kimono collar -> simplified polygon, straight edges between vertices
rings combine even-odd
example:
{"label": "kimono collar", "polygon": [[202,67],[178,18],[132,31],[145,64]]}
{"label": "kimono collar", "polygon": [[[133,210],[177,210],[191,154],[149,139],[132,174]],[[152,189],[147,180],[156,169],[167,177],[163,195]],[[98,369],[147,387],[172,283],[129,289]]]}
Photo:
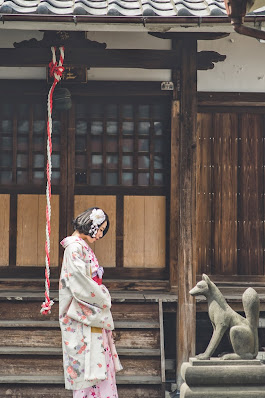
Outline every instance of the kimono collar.
{"label": "kimono collar", "polygon": [[89,250],[90,248],[86,242],[81,238],[76,236],[69,236],[65,238],[59,243],[64,247],[62,248],[65,248],[72,243],[77,242],[81,244],[83,246]]}

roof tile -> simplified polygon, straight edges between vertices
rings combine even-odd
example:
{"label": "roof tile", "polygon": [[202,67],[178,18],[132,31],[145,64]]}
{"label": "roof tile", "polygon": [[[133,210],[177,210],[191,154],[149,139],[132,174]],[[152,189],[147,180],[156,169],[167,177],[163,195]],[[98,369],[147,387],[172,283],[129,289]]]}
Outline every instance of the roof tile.
{"label": "roof tile", "polygon": [[[224,0],[0,0],[0,14],[42,14],[65,15],[83,15],[102,16],[106,15],[113,16],[179,16],[195,16],[199,17],[216,16],[226,16]],[[256,14],[261,15],[260,10]],[[262,14],[265,15],[265,10]]]}

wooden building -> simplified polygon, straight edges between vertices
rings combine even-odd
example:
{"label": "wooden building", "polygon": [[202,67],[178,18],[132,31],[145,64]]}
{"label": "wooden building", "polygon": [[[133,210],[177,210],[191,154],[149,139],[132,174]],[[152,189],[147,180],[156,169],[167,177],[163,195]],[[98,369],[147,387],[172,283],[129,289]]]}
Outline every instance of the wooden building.
{"label": "wooden building", "polygon": [[[46,75],[51,56],[51,45],[64,44],[67,72],[59,86],[70,89],[73,104],[69,111],[53,111],[51,266],[51,297],[58,297],[57,284],[63,252],[59,245],[59,240],[72,233],[72,218],[92,205],[104,208],[110,217],[111,227],[106,237],[92,247],[105,271],[104,279],[112,294],[116,342],[125,369],[118,377],[120,398],[160,397],[181,383],[179,369],[183,362],[205,348],[210,331],[205,302],[192,299],[188,292],[204,272],[218,284],[233,307],[242,312],[241,294],[246,286],[256,287],[261,297],[261,310],[265,311],[265,254],[264,226],[265,198],[265,94],[262,52],[264,44],[248,39],[239,42],[242,64],[227,46],[237,39],[226,16],[223,1],[209,4],[205,2],[135,1],[106,2],[90,1],[0,1],[0,200],[1,240],[0,255],[1,339],[0,396],[25,397],[71,396],[63,387],[58,308],[56,301],[50,316],[45,317],[39,313],[44,296],[46,144],[47,94],[51,84]],[[259,65],[247,82],[240,76],[253,60],[245,54],[252,49]],[[262,24],[265,17],[260,13],[245,19],[250,24]],[[260,357],[265,341],[262,317],[260,323]],[[230,70],[224,68],[230,53]]]}

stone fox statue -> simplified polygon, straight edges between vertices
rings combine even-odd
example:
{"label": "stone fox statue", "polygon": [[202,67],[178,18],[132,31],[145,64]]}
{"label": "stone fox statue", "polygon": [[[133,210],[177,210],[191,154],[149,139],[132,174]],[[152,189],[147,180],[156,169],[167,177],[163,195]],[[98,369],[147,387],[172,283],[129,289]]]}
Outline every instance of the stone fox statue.
{"label": "stone fox statue", "polygon": [[258,332],[259,310],[259,298],[257,293],[253,288],[249,288],[243,293],[242,300],[246,318],[243,317],[234,311],[228,304],[220,291],[207,275],[203,274],[202,279],[189,293],[193,296],[204,295],[208,302],[208,313],[213,326],[213,334],[209,344],[204,353],[198,355],[197,358],[202,360],[209,359],[213,354],[220,342],[226,330],[230,330],[230,338],[234,353],[223,355],[222,359],[226,360],[249,359],[255,359],[258,353]]}

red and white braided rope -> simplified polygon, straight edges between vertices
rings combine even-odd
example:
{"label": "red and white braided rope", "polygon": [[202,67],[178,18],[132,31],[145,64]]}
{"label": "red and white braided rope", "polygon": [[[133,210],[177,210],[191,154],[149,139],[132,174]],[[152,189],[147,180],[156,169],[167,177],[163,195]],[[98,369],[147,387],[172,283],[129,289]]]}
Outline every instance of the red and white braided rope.
{"label": "red and white braided rope", "polygon": [[56,47],[51,47],[52,55],[52,60],[49,65],[50,71],[50,76],[54,77],[54,81],[49,91],[48,96],[48,100],[47,105],[48,109],[47,130],[47,162],[46,171],[47,175],[46,194],[46,235],[45,250],[46,254],[45,259],[45,300],[42,305],[41,312],[43,314],[49,314],[51,311],[51,306],[55,303],[49,298],[50,280],[50,242],[51,226],[50,222],[51,218],[51,186],[52,164],[51,160],[52,152],[52,119],[53,97],[53,93],[55,88],[57,84],[60,80],[62,76],[64,69],[63,65],[64,59],[64,47],[59,47],[60,53],[60,57],[59,62],[57,65],[56,56]]}

